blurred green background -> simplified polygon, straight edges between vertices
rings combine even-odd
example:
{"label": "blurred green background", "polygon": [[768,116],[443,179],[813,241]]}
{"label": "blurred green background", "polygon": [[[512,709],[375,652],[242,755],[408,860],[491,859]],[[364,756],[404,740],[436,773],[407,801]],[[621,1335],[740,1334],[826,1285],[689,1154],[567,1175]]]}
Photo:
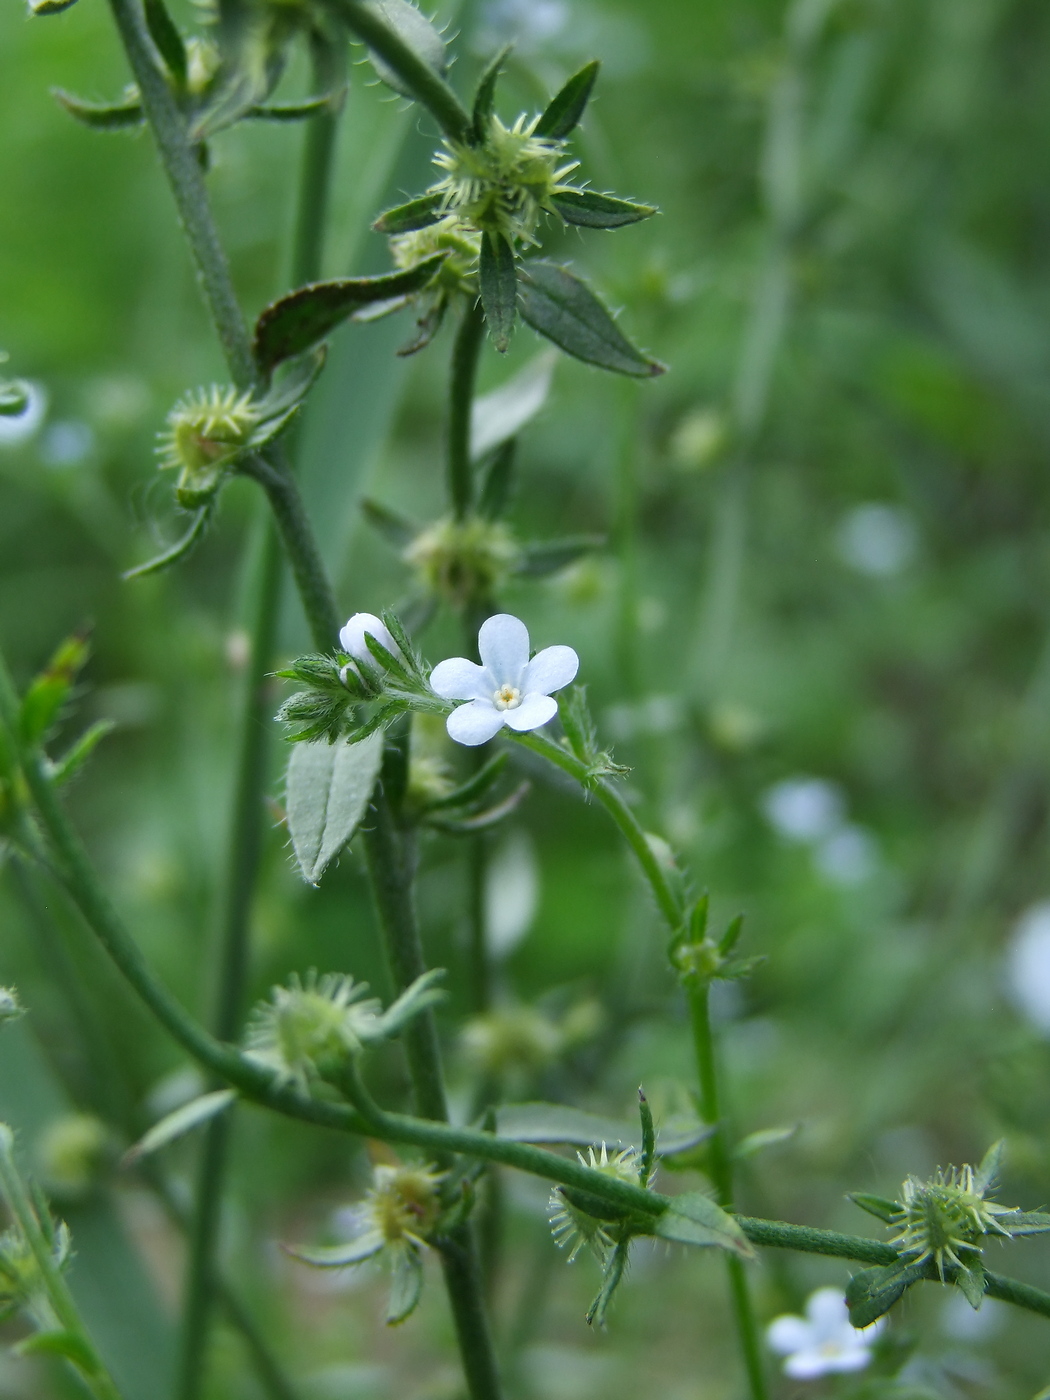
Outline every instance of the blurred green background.
{"label": "blurred green background", "polygon": [[[894,1191],[905,1174],[978,1158],[998,1135],[1010,1148],[1003,1200],[1033,1209],[1050,1201],[1050,876],[1050,550],[1046,522],[1050,433],[1050,11],[1037,0],[492,0],[459,13],[453,79],[463,92],[503,37],[520,34],[499,107],[506,120],[537,105],[580,61],[599,55],[605,70],[576,147],[593,185],[660,204],[662,217],[615,236],[550,232],[545,245],[591,278],[670,373],[642,386],[559,360],[548,405],[523,437],[514,526],[525,539],[599,531],[608,548],[553,579],[507,591],[537,646],[568,641],[647,827],[664,834],[710,890],[717,921],[745,911],[745,950],[768,960],[718,1002],[734,1130],[798,1129],[741,1169],[740,1208],[753,1213],[871,1234],[846,1190]],[[23,682],[74,626],[93,620],[95,651],[77,716],[118,723],[71,795],[77,821],[151,961],[190,1006],[207,1009],[258,501],[248,481],[226,490],[219,524],[192,561],[167,576],[122,584],[118,575],[178,530],[152,446],[176,397],[224,375],[149,138],[79,128],[48,95],[51,86],[113,99],[128,79],[107,11],[97,0],[33,21],[11,0],[0,11],[0,344],[47,398],[36,433],[0,446],[0,637]],[[517,1067],[507,1094],[560,1099],[626,1116],[640,1081],[662,1114],[689,1107],[692,1079],[686,1022],[649,900],[601,814],[538,774],[530,800],[493,839],[488,897],[503,999],[558,1017],[595,999],[603,1009],[583,1043],[557,1061]],[[417,1316],[387,1333],[378,1277],[316,1275],[282,1257],[276,1241],[318,1239],[366,1181],[365,1161],[346,1140],[242,1110],[223,1254],[306,1400],[424,1400],[458,1393],[448,1317],[435,1274]],[[717,1258],[639,1251],[605,1336],[582,1321],[598,1272],[586,1258],[566,1268],[545,1233],[545,1189],[507,1178],[508,1238],[495,1309],[518,1395],[554,1400],[658,1394],[672,1400],[728,1400],[743,1393]],[[0,881],[0,980],[16,983],[33,1014],[0,1039],[0,1113],[18,1125],[28,1154],[69,1105],[101,1115],[119,1142],[193,1089],[184,1060],[138,1009],[51,886],[8,865]],[[399,320],[342,331],[307,414],[302,479],[346,612],[396,605],[411,589],[403,564],[359,517],[365,493],[425,521],[442,512],[442,398],[449,337],[407,364],[392,354],[409,327]],[[66,1210],[79,1248],[73,1284],[130,1400],[167,1394],[182,1244],[132,1173],[116,1173]],[[893,1318],[883,1380],[778,1381],[778,1394],[1032,1397],[1050,1378],[1047,1323],[924,1287]],[[387,988],[362,867],[353,851],[313,890],[297,878],[275,810],[254,919],[253,995],[297,969],[343,970]],[[434,129],[357,67],[343,126],[325,270],[331,275],[388,265],[371,217],[424,182]],[[248,313],[284,290],[301,129],[245,123],[215,140],[209,185]],[[457,1033],[466,1004],[463,847],[435,836],[424,847],[419,899],[430,961],[451,968],[452,997],[443,1017],[455,1087],[465,1106],[474,1069]],[[765,1255],[751,1272],[762,1318],[798,1309],[813,1286],[847,1281],[844,1262]],[[213,1396],[259,1396],[236,1336],[218,1329]],[[0,1395],[64,1394],[62,1380],[10,1357],[0,1363]],[[1050,1254],[1032,1241],[992,1252],[992,1266],[1045,1284]],[[432,661],[461,650],[457,621],[441,613],[418,639]],[[506,363],[486,353],[481,387],[497,385],[540,348],[522,329]],[[307,646],[301,614],[286,602],[281,657]],[[374,1067],[390,1102],[405,1088],[394,1052]],[[196,1142],[169,1152],[172,1174],[188,1190]],[[281,802],[281,743],[273,743],[271,795]]]}

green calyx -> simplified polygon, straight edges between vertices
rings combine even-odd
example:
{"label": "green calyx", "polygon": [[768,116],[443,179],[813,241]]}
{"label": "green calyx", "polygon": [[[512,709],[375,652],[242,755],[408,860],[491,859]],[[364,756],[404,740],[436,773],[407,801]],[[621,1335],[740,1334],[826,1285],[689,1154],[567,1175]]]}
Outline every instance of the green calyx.
{"label": "green calyx", "polygon": [[250,393],[239,393],[235,388],[213,385],[184,397],[168,414],[166,431],[159,437],[158,452],[161,468],[179,470],[176,494],[179,504],[187,508],[203,505],[214,497],[227,471],[247,446],[261,417]]}
{"label": "green calyx", "polygon": [[498,592],[518,561],[520,550],[505,525],[476,516],[472,516],[460,521],[450,518],[439,521],[420,532],[405,551],[404,559],[417,569],[427,590],[460,607],[472,599],[489,598]]}
{"label": "green calyx", "polygon": [[446,140],[434,158],[434,164],[445,174],[432,188],[431,193],[441,194],[445,210],[479,232],[499,233],[511,243],[534,244],[535,232],[542,212],[555,213],[554,196],[568,187],[563,183],[579,163],[572,161],[564,163],[565,141],[536,134],[539,116],[529,120],[523,115],[507,128],[494,113],[489,118],[483,141],[475,143]]}

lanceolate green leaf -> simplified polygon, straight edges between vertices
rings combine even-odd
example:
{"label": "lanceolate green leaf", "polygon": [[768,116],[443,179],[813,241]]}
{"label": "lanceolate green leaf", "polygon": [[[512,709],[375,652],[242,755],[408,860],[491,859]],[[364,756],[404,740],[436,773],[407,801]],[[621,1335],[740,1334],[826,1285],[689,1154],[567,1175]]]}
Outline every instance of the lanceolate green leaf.
{"label": "lanceolate green leaf", "polygon": [[262,104],[252,107],[245,114],[246,119],[280,122],[293,122],[307,119],[331,109],[333,105],[332,98],[325,94],[295,103]]}
{"label": "lanceolate green leaf", "polygon": [[598,75],[600,64],[598,60],[592,60],[568,80],[547,106],[535,128],[535,134],[554,139],[563,139],[569,135],[581,119]]}
{"label": "lanceolate green leaf", "polygon": [[213,508],[212,503],[199,508],[185,534],[169,548],[145,563],[124,572],[121,576],[125,581],[160,572],[172,566],[188,556],[200,541],[207,528]]}
{"label": "lanceolate green leaf", "polygon": [[383,736],[377,732],[357,743],[315,741],[296,744],[290,753],[286,784],[286,803],[289,829],[295,854],[303,877],[307,882],[315,885],[330,862],[349,841],[366,811],[382,762]]}
{"label": "lanceolate green leaf", "polygon": [[[442,77],[448,71],[445,44],[436,28],[424,14],[407,0],[367,0],[368,4],[418,57]],[[369,49],[369,58],[377,74],[383,82],[404,96],[411,98],[416,95],[408,88],[395,70],[373,51]]]}
{"label": "lanceolate green leaf", "polygon": [[592,365],[634,377],[651,377],[663,373],[666,367],[642,352],[623,335],[609,311],[585,283],[562,266],[541,260],[525,263],[520,272],[521,314],[527,324],[572,356]]}
{"label": "lanceolate green leaf", "polygon": [[237,1096],[235,1090],[225,1089],[204,1094],[181,1106],[157,1122],[125,1155],[125,1163],[130,1164],[160,1149],[223,1112],[233,1104]]}
{"label": "lanceolate green leaf", "polygon": [[474,100],[472,116],[472,138],[475,143],[480,143],[484,140],[489,128],[491,117],[494,111],[496,85],[501,71],[511,46],[507,45],[497,53],[484,72],[479,83]]}
{"label": "lanceolate green leaf", "polygon": [[183,40],[163,0],[145,0],[144,6],[146,19],[150,34],[178,88],[185,88],[187,76],[187,54]]}
{"label": "lanceolate green leaf", "polygon": [[643,205],[587,190],[564,190],[552,196],[552,203],[565,221],[578,226],[606,229],[616,228],[649,218],[657,212],[655,206]]}
{"label": "lanceolate green leaf", "polygon": [[517,268],[515,255],[508,240],[500,233],[486,232],[483,237],[479,265],[479,278],[482,304],[492,340],[497,350],[502,353],[507,350],[513,333],[517,310]]}
{"label": "lanceolate green leaf", "polygon": [[753,1250],[735,1220],[718,1206],[710,1197],[701,1192],[691,1192],[673,1198],[669,1208],[654,1219],[650,1231],[658,1237],[680,1243],[724,1248],[743,1257],[752,1257]]}
{"label": "lanceolate green leaf", "polygon": [[395,1325],[407,1319],[417,1306],[421,1296],[423,1284],[423,1271],[422,1262],[415,1248],[407,1247],[393,1253],[392,1260],[391,1282],[386,1319],[388,1325]]}
{"label": "lanceolate green leaf", "polygon": [[899,1263],[860,1271],[853,1275],[847,1286],[845,1295],[851,1324],[857,1328],[867,1327],[887,1312],[911,1285],[923,1277],[922,1267]]}
{"label": "lanceolate green leaf", "polygon": [[[624,1122],[561,1104],[531,1102],[502,1106],[496,1112],[496,1131],[498,1135],[515,1141],[542,1144],[565,1143],[580,1147],[597,1146],[604,1142],[611,1148],[629,1147],[642,1148],[641,1128],[637,1122]],[[695,1122],[687,1124],[668,1124],[657,1133],[657,1153],[662,1156],[670,1156],[693,1148],[711,1136],[714,1130],[706,1124]]]}
{"label": "lanceolate green leaf", "polygon": [[386,211],[373,224],[373,230],[388,235],[395,235],[420,229],[432,224],[442,217],[444,200],[442,193],[424,195]]}
{"label": "lanceolate green leaf", "polygon": [[144,119],[141,103],[136,99],[114,104],[97,104],[85,101],[59,88],[52,88],[52,94],[58,103],[77,120],[93,129],[106,130],[119,130],[140,125]]}
{"label": "lanceolate green leaf", "polygon": [[434,277],[447,254],[441,251],[409,269],[376,277],[336,280],[309,284],[279,299],[264,310],[255,324],[254,353],[261,369],[268,371],[282,361],[307,350],[322,339],[360,307],[420,291]]}

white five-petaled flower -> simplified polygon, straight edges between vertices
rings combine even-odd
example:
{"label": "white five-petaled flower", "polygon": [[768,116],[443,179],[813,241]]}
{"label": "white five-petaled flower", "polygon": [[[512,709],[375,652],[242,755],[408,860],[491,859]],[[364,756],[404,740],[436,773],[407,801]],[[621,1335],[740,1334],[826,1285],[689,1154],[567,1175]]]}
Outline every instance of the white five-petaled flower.
{"label": "white five-petaled flower", "polygon": [[828,1287],[816,1290],[807,1300],[804,1317],[786,1314],[773,1320],[766,1331],[766,1340],[772,1350],[786,1358],[783,1364],[784,1373],[794,1379],[815,1379],[827,1374],[861,1370],[869,1364],[873,1342],[885,1323],[882,1318],[861,1331],[850,1324],[845,1300],[840,1290]]}
{"label": "white five-petaled flower", "polygon": [[574,650],[566,645],[547,647],[530,660],[528,631],[519,618],[500,613],[487,619],[480,628],[478,645],[482,666],[460,656],[440,662],[431,673],[430,686],[441,698],[470,701],[451,712],[445,725],[451,738],[462,744],[475,747],[491,739],[505,725],[520,733],[535,729],[549,722],[557,712],[557,703],[550,694],[570,683],[576,676],[580,660]]}

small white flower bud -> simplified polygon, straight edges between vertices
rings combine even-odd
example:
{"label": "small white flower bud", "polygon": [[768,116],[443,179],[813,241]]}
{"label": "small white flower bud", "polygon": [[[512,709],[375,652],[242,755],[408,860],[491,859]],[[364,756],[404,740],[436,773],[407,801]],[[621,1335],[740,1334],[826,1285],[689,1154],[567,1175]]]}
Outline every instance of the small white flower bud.
{"label": "small white flower bud", "polygon": [[339,638],[342,649],[356,660],[374,666],[379,665],[366,644],[366,634],[371,636],[396,657],[400,652],[390,632],[381,619],[371,613],[360,612],[354,614],[340,631]]}

